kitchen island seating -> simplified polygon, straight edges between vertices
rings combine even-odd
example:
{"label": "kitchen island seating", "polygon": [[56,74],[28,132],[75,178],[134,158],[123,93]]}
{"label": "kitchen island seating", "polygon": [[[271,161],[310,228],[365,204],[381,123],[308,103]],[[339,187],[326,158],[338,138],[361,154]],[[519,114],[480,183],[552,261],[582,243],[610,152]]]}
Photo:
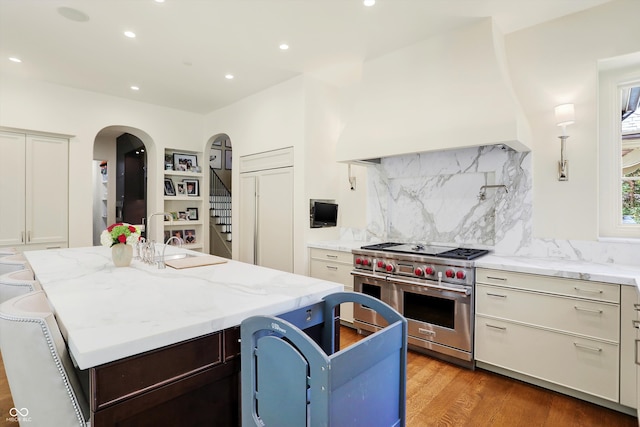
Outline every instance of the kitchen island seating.
{"label": "kitchen island seating", "polygon": [[[321,302],[277,316],[253,316],[241,322],[241,351],[242,427],[316,427],[320,426],[339,427],[403,427],[406,421],[406,384],[407,320],[387,304],[365,294],[349,292],[339,292],[325,296]],[[385,318],[390,324],[349,347],[336,351],[336,329],[340,321],[335,315],[335,307],[348,301],[365,305]],[[306,332],[317,330],[319,326],[321,331],[315,342]]]}
{"label": "kitchen island seating", "polygon": [[57,427],[72,426],[88,427],[89,407],[60,331],[44,291],[36,291],[8,300],[0,305],[0,346],[5,369],[14,403],[15,413],[9,414],[31,426]]}
{"label": "kitchen island seating", "polygon": [[0,275],[19,270],[27,269],[31,270],[26,259],[21,253],[17,253],[9,255],[0,257]]}
{"label": "kitchen island seating", "polygon": [[1,275],[0,278],[0,303],[4,302],[17,296],[42,289],[39,282],[34,279],[32,271],[27,269],[23,269]]}

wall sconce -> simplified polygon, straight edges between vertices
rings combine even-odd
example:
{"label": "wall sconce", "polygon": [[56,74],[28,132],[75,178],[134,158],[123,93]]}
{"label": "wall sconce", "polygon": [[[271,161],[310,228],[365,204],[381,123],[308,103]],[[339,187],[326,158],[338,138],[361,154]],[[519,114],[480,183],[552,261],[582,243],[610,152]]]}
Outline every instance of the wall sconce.
{"label": "wall sconce", "polygon": [[574,104],[563,104],[555,107],[556,125],[562,127],[562,135],[559,137],[561,141],[561,155],[558,170],[558,181],[568,181],[568,163],[565,157],[566,140],[569,136],[566,133],[566,126],[574,123],[575,119]]}

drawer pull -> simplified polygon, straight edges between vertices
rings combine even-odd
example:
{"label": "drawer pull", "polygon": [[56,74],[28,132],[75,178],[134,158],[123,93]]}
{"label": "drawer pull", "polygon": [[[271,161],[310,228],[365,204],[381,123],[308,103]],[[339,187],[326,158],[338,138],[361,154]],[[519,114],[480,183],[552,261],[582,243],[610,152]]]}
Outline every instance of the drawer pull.
{"label": "drawer pull", "polygon": [[574,306],[575,310],[580,311],[598,314],[602,314],[603,312],[603,310],[597,309],[592,309],[576,306]]}
{"label": "drawer pull", "polygon": [[436,335],[436,332],[422,328],[418,328],[418,332],[422,334],[434,336]]}
{"label": "drawer pull", "polygon": [[640,365],[640,361],[638,361],[638,346],[640,342],[639,338],[638,340],[637,338],[635,341],[635,356],[634,358],[636,365]]}
{"label": "drawer pull", "polygon": [[506,278],[497,277],[491,276],[487,276],[487,279],[496,280],[505,281],[508,279]]}
{"label": "drawer pull", "polygon": [[486,295],[489,296],[501,298],[507,298],[507,295],[496,294],[487,292]]}
{"label": "drawer pull", "polygon": [[334,266],[327,265],[326,268],[332,270],[338,270],[338,267]]}
{"label": "drawer pull", "polygon": [[634,328],[639,329],[640,329],[640,320],[632,320],[632,325],[633,323]]}
{"label": "drawer pull", "polygon": [[635,307],[633,308],[637,311],[640,311],[640,304],[636,303],[632,305]]}
{"label": "drawer pull", "polygon": [[578,348],[595,352],[602,352],[602,348],[595,347],[582,344],[575,342],[574,341],[574,346]]}
{"label": "drawer pull", "polygon": [[327,259],[328,258],[337,259],[338,256],[336,255],[326,254]]}
{"label": "drawer pull", "polygon": [[490,324],[486,323],[485,324],[486,326],[490,328],[506,331],[508,329],[505,327],[503,327]]}
{"label": "drawer pull", "polygon": [[577,287],[574,287],[574,289],[578,292],[592,293],[599,294],[603,294],[603,291],[601,290],[597,290],[585,289]]}

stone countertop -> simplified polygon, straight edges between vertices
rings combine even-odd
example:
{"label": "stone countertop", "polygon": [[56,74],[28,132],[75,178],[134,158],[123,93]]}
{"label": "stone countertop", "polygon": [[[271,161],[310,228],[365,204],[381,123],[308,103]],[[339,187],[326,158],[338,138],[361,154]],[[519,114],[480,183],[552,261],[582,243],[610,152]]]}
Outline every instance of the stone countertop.
{"label": "stone countertop", "polygon": [[[178,270],[168,267],[163,270],[134,259],[129,267],[114,268],[109,247],[94,247],[25,252],[26,257],[47,295],[54,310],[63,335],[68,343],[71,355],[80,369],[85,369],[196,337],[239,325],[244,319],[254,315],[276,315],[317,302],[326,295],[343,290],[343,285],[230,260],[226,263]],[[200,257],[204,254],[168,246],[167,253],[187,252]]]}
{"label": "stone countertop", "polygon": [[[569,260],[557,258],[534,258],[518,256],[507,256],[488,254],[475,261],[477,267],[553,276],[567,278],[635,286],[640,290],[640,266],[626,265],[607,263],[599,263]],[[307,247],[349,252],[369,243],[358,241],[335,241],[314,241],[308,243]]]}
{"label": "stone countertop", "polygon": [[615,264],[607,264],[551,258],[537,258],[487,255],[475,260],[476,267],[552,276],[566,278],[635,286],[640,290],[640,266],[635,266]]}

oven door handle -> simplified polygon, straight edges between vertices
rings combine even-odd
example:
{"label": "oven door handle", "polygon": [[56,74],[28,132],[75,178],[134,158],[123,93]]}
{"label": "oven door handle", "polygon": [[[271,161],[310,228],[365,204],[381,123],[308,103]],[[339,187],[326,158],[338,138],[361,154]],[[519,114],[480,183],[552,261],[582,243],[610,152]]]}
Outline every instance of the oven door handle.
{"label": "oven door handle", "polygon": [[439,285],[435,285],[421,282],[419,283],[394,277],[391,281],[399,283],[404,284],[419,286],[423,286],[432,289],[442,291],[449,291],[462,294],[466,296],[471,295],[471,290],[468,288],[455,288]]}
{"label": "oven door handle", "polygon": [[397,283],[411,285],[422,286],[441,291],[449,291],[462,294],[466,296],[471,295],[471,290],[468,288],[455,288],[419,282],[415,282],[401,279],[402,278],[387,276],[379,276],[360,272],[352,271],[351,274],[355,276],[358,276],[380,280],[384,280]]}

